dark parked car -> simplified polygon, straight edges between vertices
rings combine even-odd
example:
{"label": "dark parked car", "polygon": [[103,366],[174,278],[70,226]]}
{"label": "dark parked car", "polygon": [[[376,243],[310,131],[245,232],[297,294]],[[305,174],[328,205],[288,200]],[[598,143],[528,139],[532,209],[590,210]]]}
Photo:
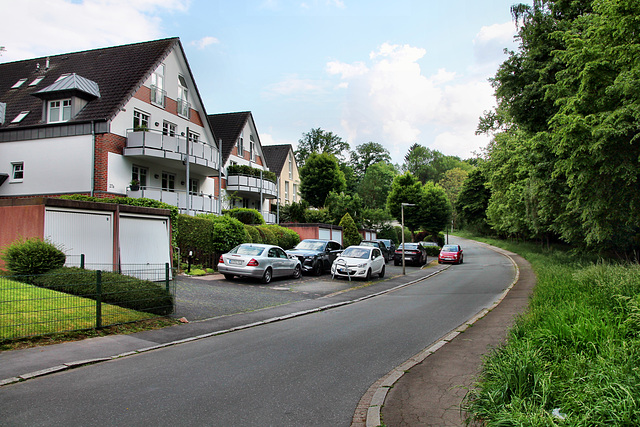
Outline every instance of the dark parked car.
{"label": "dark parked car", "polygon": [[375,247],[379,248],[383,256],[386,264],[393,256],[393,254],[385,244],[385,243],[380,240],[364,240],[360,242],[359,246]]}
{"label": "dark parked car", "polygon": [[393,258],[396,248],[394,241],[390,239],[377,239],[375,240],[382,241],[388,249],[390,253],[390,259]]}
{"label": "dark parked car", "polygon": [[[427,259],[427,255],[425,250],[423,246],[418,243],[404,243],[404,252],[405,264],[409,263],[411,264],[420,266],[425,264]],[[401,243],[395,251],[394,261],[394,265],[399,266],[402,262],[402,250],[403,246]]]}
{"label": "dark parked car", "polygon": [[334,260],[343,249],[341,244],[333,240],[311,239],[304,239],[293,249],[286,251],[287,254],[296,256],[300,260],[302,267],[302,271],[308,273],[312,273],[316,275],[321,275],[324,271],[329,271]]}
{"label": "dark parked car", "polygon": [[463,251],[460,245],[445,245],[440,252],[438,259],[438,263],[449,262],[459,264],[463,263]]}

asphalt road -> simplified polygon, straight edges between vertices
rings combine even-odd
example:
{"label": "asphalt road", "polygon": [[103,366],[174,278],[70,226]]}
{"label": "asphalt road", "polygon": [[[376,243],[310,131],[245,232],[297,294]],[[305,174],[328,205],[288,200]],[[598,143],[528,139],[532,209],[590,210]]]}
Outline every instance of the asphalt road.
{"label": "asphalt road", "polygon": [[2,425],[138,425],[313,426],[349,426],[358,401],[373,382],[492,303],[513,280],[516,271],[508,259],[480,246],[466,245],[465,262],[425,281],[361,302],[313,314],[64,372],[4,387],[0,391],[0,417]]}

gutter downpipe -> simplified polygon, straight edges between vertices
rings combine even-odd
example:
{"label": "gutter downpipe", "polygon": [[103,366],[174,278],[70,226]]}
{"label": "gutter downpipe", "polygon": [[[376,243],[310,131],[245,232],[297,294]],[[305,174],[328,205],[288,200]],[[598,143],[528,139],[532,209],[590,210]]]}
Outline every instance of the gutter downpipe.
{"label": "gutter downpipe", "polygon": [[218,208],[219,206],[218,213],[220,215],[222,215],[222,196],[221,192],[222,186],[221,187],[222,175],[222,155],[221,151],[222,145],[222,139],[219,139],[218,152]]}
{"label": "gutter downpipe", "polygon": [[191,203],[190,180],[190,155],[189,132],[189,128],[187,125],[186,130],[186,186],[186,190],[187,215],[191,216]]}
{"label": "gutter downpipe", "polygon": [[95,121],[92,120],[91,123],[92,145],[93,145],[92,158],[92,164],[90,192],[90,196],[94,198],[95,190],[95,184],[96,152],[96,142],[95,125]]}

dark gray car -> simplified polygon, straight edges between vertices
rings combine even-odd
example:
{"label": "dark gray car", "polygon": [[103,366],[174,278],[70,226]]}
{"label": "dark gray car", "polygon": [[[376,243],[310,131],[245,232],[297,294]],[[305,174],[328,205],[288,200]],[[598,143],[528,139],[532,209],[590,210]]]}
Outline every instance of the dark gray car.
{"label": "dark gray car", "polygon": [[300,260],[302,267],[302,271],[306,273],[311,273],[315,275],[319,275],[330,270],[332,263],[343,249],[341,244],[333,240],[311,239],[304,239],[293,249],[286,251],[288,255],[294,255]]}

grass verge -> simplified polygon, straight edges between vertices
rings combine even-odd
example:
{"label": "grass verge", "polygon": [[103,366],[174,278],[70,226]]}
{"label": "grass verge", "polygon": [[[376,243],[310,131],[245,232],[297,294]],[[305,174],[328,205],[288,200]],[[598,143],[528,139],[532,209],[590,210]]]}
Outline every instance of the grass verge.
{"label": "grass verge", "polygon": [[640,267],[636,264],[613,263],[579,257],[562,250],[544,250],[536,245],[499,241],[461,234],[520,254],[531,263],[538,280],[527,312],[518,318],[505,344],[486,356],[481,374],[464,404],[470,416],[468,422],[491,426],[538,426],[637,425],[640,416]]}

